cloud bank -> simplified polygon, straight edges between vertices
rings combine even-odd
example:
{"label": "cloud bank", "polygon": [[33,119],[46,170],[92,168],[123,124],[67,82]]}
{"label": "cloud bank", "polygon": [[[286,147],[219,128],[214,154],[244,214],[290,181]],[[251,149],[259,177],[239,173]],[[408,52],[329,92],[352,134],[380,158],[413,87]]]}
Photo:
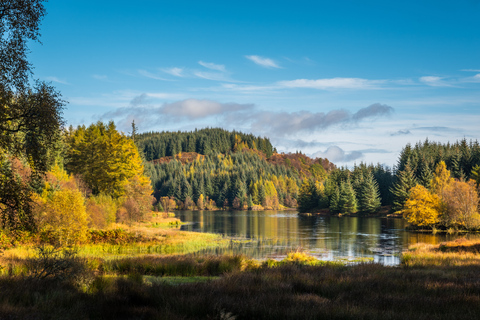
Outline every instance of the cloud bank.
{"label": "cloud bank", "polygon": [[161,123],[170,123],[195,122],[215,116],[219,126],[223,126],[246,129],[257,134],[263,134],[273,137],[284,137],[289,136],[293,137],[297,134],[321,131],[337,125],[356,125],[362,121],[387,116],[393,113],[394,109],[390,106],[378,103],[373,104],[354,113],[341,109],[324,112],[301,111],[295,112],[281,112],[257,110],[254,104],[243,104],[231,102],[226,103],[205,99],[187,99],[170,103],[164,103],[160,105],[153,105],[151,100],[156,98],[146,93],[133,97],[128,107],[120,108],[102,115],[101,119],[110,119],[121,120],[135,118],[138,124],[143,123],[148,129]]}

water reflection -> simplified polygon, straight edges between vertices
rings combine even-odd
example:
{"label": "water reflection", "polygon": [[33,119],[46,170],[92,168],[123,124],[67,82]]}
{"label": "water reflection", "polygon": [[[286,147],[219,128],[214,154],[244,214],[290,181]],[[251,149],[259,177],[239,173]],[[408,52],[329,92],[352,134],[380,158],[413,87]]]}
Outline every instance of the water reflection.
{"label": "water reflection", "polygon": [[372,258],[376,262],[388,265],[395,265],[399,263],[399,253],[410,245],[420,242],[434,244],[459,237],[455,235],[416,233],[404,231],[404,220],[387,218],[345,217],[299,217],[296,212],[256,211],[177,211],[175,215],[188,224],[182,226],[181,230],[216,233],[228,236],[256,240],[251,242],[242,244],[235,244],[225,249],[217,249],[208,253],[242,253],[253,258],[262,259],[268,258],[281,259],[290,251],[301,248],[323,260],[344,259],[352,260],[360,258]]}

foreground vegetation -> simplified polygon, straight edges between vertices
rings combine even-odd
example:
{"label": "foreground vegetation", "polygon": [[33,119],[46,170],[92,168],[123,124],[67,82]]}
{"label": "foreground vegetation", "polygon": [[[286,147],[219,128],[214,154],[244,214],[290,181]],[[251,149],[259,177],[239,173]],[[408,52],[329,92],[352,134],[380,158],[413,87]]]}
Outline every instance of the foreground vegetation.
{"label": "foreground vegetation", "polygon": [[[387,267],[371,263],[349,266],[339,263],[321,262],[302,253],[291,253],[283,262],[267,261],[260,263],[241,256],[203,257],[182,256],[129,258],[106,262],[100,265],[86,264],[81,258],[73,261],[71,270],[61,276],[40,277],[32,271],[43,261],[30,259],[25,265],[25,274],[0,276],[0,318],[26,319],[67,319],[78,318],[101,319],[315,319],[323,318],[342,319],[473,319],[480,311],[480,289],[478,271],[480,264],[479,242],[470,242],[463,240],[434,246],[416,245],[403,255],[401,267]],[[169,277],[181,275],[188,278]]]}

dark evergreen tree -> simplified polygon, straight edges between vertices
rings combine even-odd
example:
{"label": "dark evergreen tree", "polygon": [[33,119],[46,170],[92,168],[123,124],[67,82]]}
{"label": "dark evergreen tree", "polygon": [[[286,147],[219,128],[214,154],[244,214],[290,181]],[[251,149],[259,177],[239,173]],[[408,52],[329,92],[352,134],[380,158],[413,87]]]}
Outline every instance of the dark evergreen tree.
{"label": "dark evergreen tree", "polygon": [[348,180],[341,183],[340,188],[339,204],[338,206],[341,213],[347,214],[354,213],[358,211],[357,206],[357,201],[356,197],[355,192],[350,181]]}
{"label": "dark evergreen tree", "polygon": [[362,185],[360,194],[356,194],[359,198],[359,207],[360,211],[367,213],[374,213],[378,211],[381,205],[380,196],[378,185],[374,178],[373,174],[370,171],[365,177]]}
{"label": "dark evergreen tree", "polygon": [[394,211],[398,211],[402,209],[404,204],[408,197],[410,189],[414,187],[417,183],[417,180],[409,164],[406,164],[403,171],[400,171],[397,175],[396,180],[392,188],[391,187],[391,191],[393,198],[393,204],[392,208]]}

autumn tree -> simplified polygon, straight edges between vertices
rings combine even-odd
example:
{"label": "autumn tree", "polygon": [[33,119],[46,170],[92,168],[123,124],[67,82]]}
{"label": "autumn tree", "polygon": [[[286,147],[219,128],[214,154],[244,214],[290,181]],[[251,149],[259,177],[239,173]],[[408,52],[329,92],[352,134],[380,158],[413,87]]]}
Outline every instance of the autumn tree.
{"label": "autumn tree", "polygon": [[63,120],[61,116],[64,104],[59,93],[51,86],[42,82],[36,82],[32,89],[30,85],[31,65],[27,60],[28,46],[29,41],[37,41],[39,37],[39,29],[40,23],[46,12],[42,0],[5,0],[0,2],[0,153],[2,165],[2,174],[0,174],[0,214],[2,227],[10,230],[23,229],[33,230],[35,226],[31,223],[32,203],[32,193],[28,186],[19,182],[9,170],[9,159],[18,158],[26,161],[31,169],[32,182],[38,181],[51,165]]}
{"label": "autumn tree", "polygon": [[78,182],[76,178],[67,174],[64,170],[56,165],[52,170],[47,173],[44,185],[41,194],[35,196],[36,206],[36,220],[40,231],[48,234],[60,245],[73,245],[77,243],[85,241],[87,237],[88,219],[88,215],[86,211],[85,199],[78,186]]}
{"label": "autumn tree", "polygon": [[152,205],[155,200],[152,194],[152,188],[149,179],[142,175],[135,175],[126,181],[126,182],[123,186],[123,195],[119,200],[121,205],[117,214],[120,221],[125,222],[129,222],[140,221],[148,217],[147,216],[152,210]]}
{"label": "autumn tree", "polygon": [[436,167],[430,184],[431,186],[432,191],[438,195],[442,195],[442,194],[444,190],[448,185],[454,181],[451,177],[450,171],[446,169],[446,165],[444,161],[441,161]]}
{"label": "autumn tree", "polygon": [[441,212],[442,208],[441,199],[437,195],[432,193],[421,185],[417,185],[412,188],[401,212],[403,216],[410,224],[418,226],[432,226],[440,222]]}
{"label": "autumn tree", "polygon": [[197,201],[197,206],[199,210],[204,210],[205,206],[205,200],[203,194],[200,194],[200,195]]}
{"label": "autumn tree", "polygon": [[167,213],[174,209],[175,209],[176,204],[174,199],[170,197],[161,197],[160,200],[161,206],[162,204],[163,210],[166,214]]}
{"label": "autumn tree", "polygon": [[477,192],[475,180],[469,180],[468,182],[454,181],[450,182],[442,191],[442,200],[444,204],[445,211],[442,218],[443,222],[446,226],[459,227],[467,228],[468,229],[480,227],[480,216],[478,212],[479,197]]}
{"label": "autumn tree", "polygon": [[92,190],[94,194],[104,193],[117,198],[123,195],[125,191],[125,185],[130,178],[143,175],[143,165],[137,149],[132,140],[116,130],[115,123],[109,122],[106,126],[103,122],[99,122],[88,127],[80,126],[76,129],[71,128],[66,134],[66,142],[68,147],[66,157],[66,167],[69,172],[81,175]]}

